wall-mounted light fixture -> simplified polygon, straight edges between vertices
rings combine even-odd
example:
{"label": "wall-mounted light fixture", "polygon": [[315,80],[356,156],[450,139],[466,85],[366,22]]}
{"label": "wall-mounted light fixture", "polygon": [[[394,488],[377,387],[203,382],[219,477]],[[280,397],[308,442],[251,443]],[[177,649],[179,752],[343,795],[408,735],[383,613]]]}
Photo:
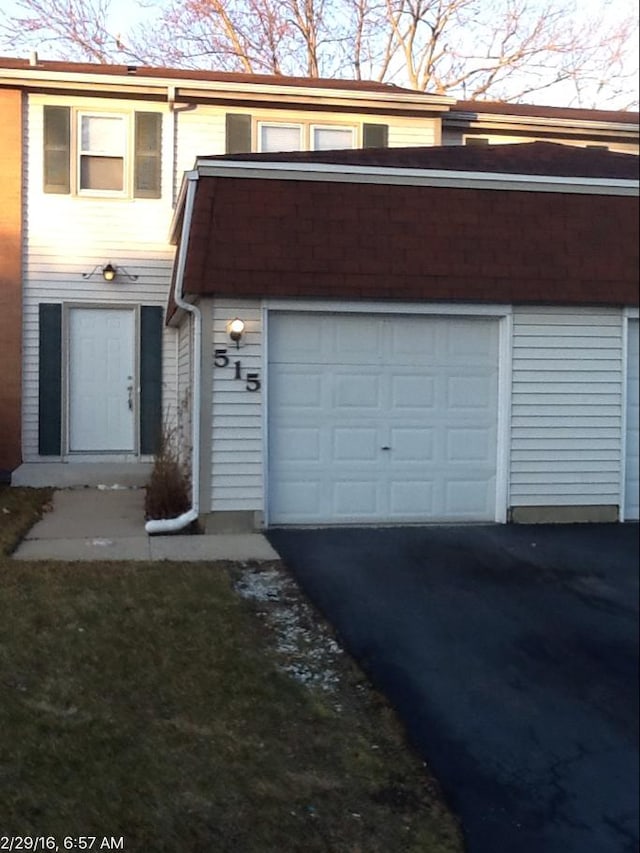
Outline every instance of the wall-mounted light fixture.
{"label": "wall-mounted light fixture", "polygon": [[238,349],[240,346],[240,342],[245,330],[245,322],[237,317],[227,323],[227,332],[231,340],[235,342]]}
{"label": "wall-mounted light fixture", "polygon": [[105,282],[111,282],[118,276],[122,275],[126,276],[130,281],[138,281],[138,275],[129,273],[123,266],[117,266],[109,262],[103,265],[101,264],[96,265],[89,273],[82,273],[82,277],[86,280],[92,278],[99,270]]}

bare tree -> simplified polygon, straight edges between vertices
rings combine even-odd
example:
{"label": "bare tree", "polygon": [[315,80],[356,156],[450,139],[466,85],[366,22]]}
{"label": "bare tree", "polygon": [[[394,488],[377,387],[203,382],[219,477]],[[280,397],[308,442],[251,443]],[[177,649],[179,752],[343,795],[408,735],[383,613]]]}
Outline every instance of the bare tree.
{"label": "bare tree", "polygon": [[120,36],[109,29],[109,0],[15,0],[22,14],[0,17],[0,41],[13,46],[48,45],[59,57],[104,62],[128,60],[158,65],[262,73],[373,79],[433,92],[480,99],[523,100],[561,85],[566,100],[585,106],[630,107],[638,104],[634,85],[634,47],[638,27],[634,18],[621,19],[613,26],[572,7],[566,0],[162,0],[150,21]]}

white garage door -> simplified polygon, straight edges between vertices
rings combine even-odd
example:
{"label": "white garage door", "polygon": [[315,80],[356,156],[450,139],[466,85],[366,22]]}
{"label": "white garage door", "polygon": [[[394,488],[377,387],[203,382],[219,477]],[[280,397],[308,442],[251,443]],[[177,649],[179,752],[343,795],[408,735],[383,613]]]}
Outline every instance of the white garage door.
{"label": "white garage door", "polygon": [[640,515],[639,478],[639,467],[640,463],[639,448],[639,385],[640,381],[639,360],[639,323],[637,319],[629,321],[628,340],[627,399],[626,467],[625,504],[625,519],[638,519]]}
{"label": "white garage door", "polygon": [[498,377],[498,325],[496,320],[375,315],[271,314],[269,327],[269,518],[272,524],[479,520],[495,520]]}

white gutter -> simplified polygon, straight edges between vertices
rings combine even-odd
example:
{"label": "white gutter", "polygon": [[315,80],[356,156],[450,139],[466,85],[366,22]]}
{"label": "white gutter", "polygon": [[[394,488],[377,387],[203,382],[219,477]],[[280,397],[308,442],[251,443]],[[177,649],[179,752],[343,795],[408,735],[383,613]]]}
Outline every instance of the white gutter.
{"label": "white gutter", "polygon": [[199,518],[200,465],[201,369],[202,314],[198,307],[184,300],[183,284],[191,222],[198,176],[196,172],[189,172],[187,176],[187,183],[181,242],[177,262],[174,293],[175,304],[194,316],[194,351],[192,429],[192,487],[191,508],[177,517],[166,519],[151,519],[145,525],[145,531],[149,534],[173,533],[183,529]]}
{"label": "white gutter", "polygon": [[197,158],[197,171],[201,177],[254,178],[305,181],[335,182],[482,189],[631,196],[638,196],[640,183],[634,179],[595,178],[463,171],[322,163],[310,161],[210,160],[206,158]]}

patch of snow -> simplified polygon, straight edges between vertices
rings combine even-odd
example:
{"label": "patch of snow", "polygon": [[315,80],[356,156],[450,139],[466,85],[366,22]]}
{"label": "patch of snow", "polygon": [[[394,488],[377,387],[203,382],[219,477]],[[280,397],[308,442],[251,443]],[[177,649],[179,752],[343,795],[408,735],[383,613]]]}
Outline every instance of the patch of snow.
{"label": "patch of snow", "polygon": [[273,631],[280,669],[288,673],[300,683],[324,691],[334,691],[339,682],[339,676],[335,666],[336,660],[344,652],[302,597],[297,585],[283,570],[270,568],[243,567],[242,574],[233,586],[240,596],[264,605],[258,611]]}

